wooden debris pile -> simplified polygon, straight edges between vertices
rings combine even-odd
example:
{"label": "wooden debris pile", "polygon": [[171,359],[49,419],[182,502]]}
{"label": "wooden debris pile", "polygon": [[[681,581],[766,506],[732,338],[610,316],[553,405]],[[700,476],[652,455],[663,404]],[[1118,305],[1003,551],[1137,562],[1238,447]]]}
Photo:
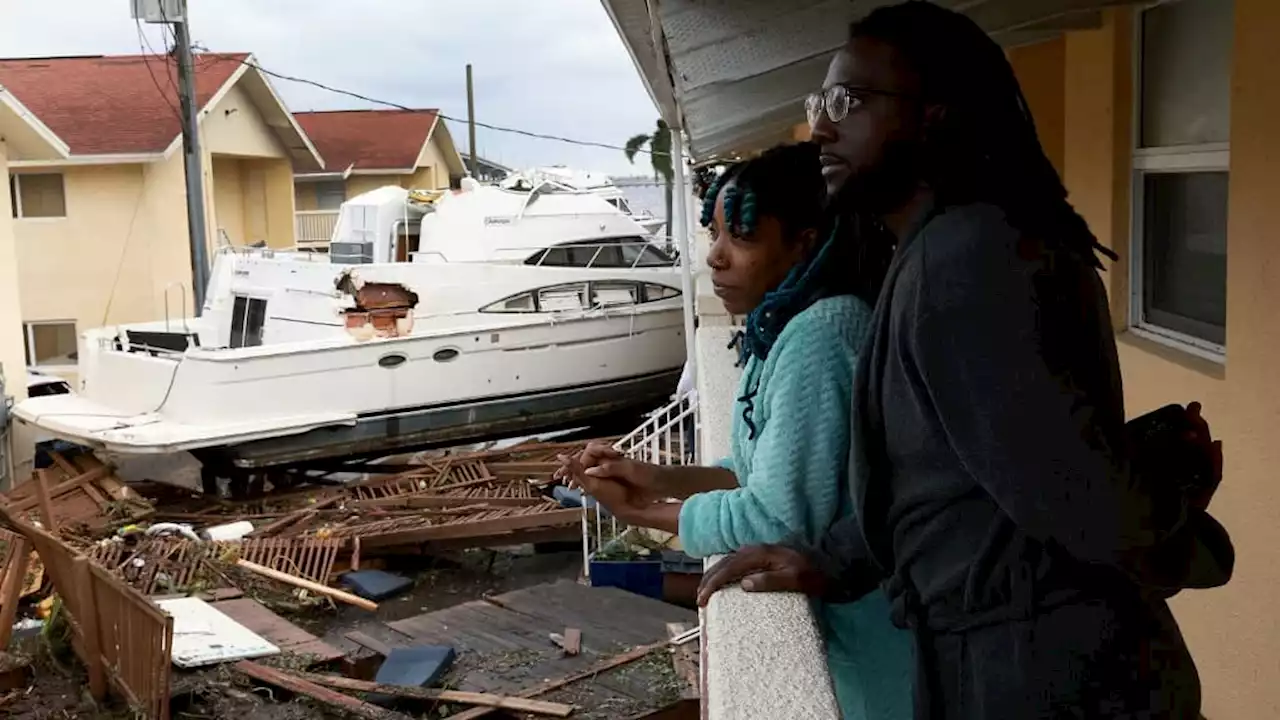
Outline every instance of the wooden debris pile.
{"label": "wooden debris pile", "polygon": [[139,520],[150,516],[153,507],[114,475],[113,468],[90,454],[82,454],[69,458],[53,452],[54,467],[36,470],[30,482],[21,483],[0,497],[0,502],[11,512],[28,519],[36,519],[47,501],[55,525],[68,531],[91,535],[101,533],[117,523]]}
{"label": "wooden debris pile", "polygon": [[[584,442],[529,443],[501,450],[442,454],[402,465],[362,465],[363,479],[344,486],[305,486],[236,501],[207,497],[152,481],[125,486],[111,466],[86,453],[74,456],[53,455],[54,464],[0,497],[0,648],[6,645],[17,615],[32,615],[32,602],[56,594],[73,631],[72,645],[89,670],[93,696],[100,698],[110,689],[147,717],[167,718],[175,620],[156,604],[157,599],[189,596],[244,612],[263,638],[271,634],[273,614],[257,601],[271,601],[263,585],[285,596],[295,611],[327,599],[376,611],[376,603],[336,588],[345,572],[376,564],[376,556],[471,547],[492,547],[578,538],[581,510],[559,506],[547,493],[559,454],[580,451]],[[436,701],[564,716],[570,707],[481,693],[423,691]],[[281,687],[330,688],[329,698],[340,707],[355,708],[338,690],[368,690],[343,678],[297,673],[286,680],[241,667],[249,676]],[[295,629],[269,638],[281,647],[318,647],[316,639]],[[308,656],[333,661],[332,647]],[[235,608],[228,604],[229,593],[246,595]],[[311,660],[294,668],[312,668]]]}

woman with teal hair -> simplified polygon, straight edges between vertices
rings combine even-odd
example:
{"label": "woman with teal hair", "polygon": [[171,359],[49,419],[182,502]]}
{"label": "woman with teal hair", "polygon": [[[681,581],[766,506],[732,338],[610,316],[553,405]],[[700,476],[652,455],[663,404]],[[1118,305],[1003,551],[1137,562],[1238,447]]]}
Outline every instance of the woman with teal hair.
{"label": "woman with teal hair", "polygon": [[[731,314],[748,316],[737,343],[743,371],[733,417],[731,455],[710,467],[656,466],[622,457],[605,445],[592,445],[578,458],[564,458],[560,476],[580,485],[623,523],[678,533],[686,553],[700,557],[731,552],[748,545],[789,541],[816,542],[835,521],[850,515],[853,505],[848,493],[849,420],[855,366],[884,266],[852,239],[858,235],[824,227],[825,188],[816,147],[807,143],[779,147],[729,168],[709,186],[701,219],[714,238],[707,259],[715,292]],[[892,626],[885,595],[876,592],[853,604],[819,606],[832,678],[845,719],[905,720],[912,715],[911,673],[914,667],[909,635]]]}

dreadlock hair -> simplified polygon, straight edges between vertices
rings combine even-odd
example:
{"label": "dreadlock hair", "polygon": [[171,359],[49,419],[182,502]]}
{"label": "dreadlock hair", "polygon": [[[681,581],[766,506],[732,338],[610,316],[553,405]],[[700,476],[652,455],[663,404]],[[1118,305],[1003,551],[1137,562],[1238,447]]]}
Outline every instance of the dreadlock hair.
{"label": "dreadlock hair", "polygon": [[[822,177],[817,144],[806,142],[775,147],[754,158],[730,166],[709,185],[702,204],[701,223],[705,228],[711,226],[717,201],[722,192],[726,230],[739,238],[754,233],[760,217],[773,217],[780,223],[784,241],[790,241],[805,230],[819,229],[821,239],[805,259],[798,263],[777,287],[768,292],[758,306],[749,313],[743,330],[735,338],[740,366],[753,356],[764,361],[789,320],[821,298],[845,294],[863,294],[851,266],[856,256],[852,233],[840,232],[838,223],[832,226],[826,218],[826,188]],[[744,404],[743,416],[752,439],[756,431],[752,418],[754,397],[758,391],[758,381],[738,400]]]}
{"label": "dreadlock hair", "polygon": [[1067,191],[1040,144],[1029,107],[1004,51],[970,17],[923,0],[912,0],[878,8],[850,27],[850,38],[874,38],[895,47],[920,77],[922,103],[941,105],[945,111],[937,127],[931,127],[925,140],[924,177],[943,206],[985,201],[1001,208],[1014,228],[1079,254],[1095,267],[1102,268],[1097,252],[1116,261],[1117,255],[1099,244],[1084,220],[1067,201]]}

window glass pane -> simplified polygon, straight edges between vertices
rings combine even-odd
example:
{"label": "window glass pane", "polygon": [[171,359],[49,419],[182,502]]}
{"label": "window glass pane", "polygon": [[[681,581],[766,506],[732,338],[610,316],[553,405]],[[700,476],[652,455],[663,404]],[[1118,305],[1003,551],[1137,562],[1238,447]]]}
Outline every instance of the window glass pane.
{"label": "window glass pane", "polygon": [[1216,343],[1225,345],[1228,174],[1224,172],[1148,174],[1144,177],[1143,258],[1144,318],[1149,322]]}
{"label": "window glass pane", "polygon": [[645,287],[645,297],[647,302],[652,302],[677,297],[680,295],[680,291],[674,288],[657,284],[647,284]]}
{"label": "window glass pane", "polygon": [[263,333],[265,322],[266,300],[258,299],[249,299],[245,325],[245,334],[244,341],[246,346],[261,346],[263,339]]}
{"label": "window glass pane", "polygon": [[674,265],[674,259],[666,253],[651,243],[646,243],[643,247],[643,254],[637,267],[668,267]]}
{"label": "window glass pane", "polygon": [[21,217],[28,218],[53,217],[65,217],[65,199],[63,189],[63,175],[55,173],[47,174],[22,174],[17,183],[21,204]]}
{"label": "window glass pane", "polygon": [[9,177],[9,189],[11,205],[11,217],[18,218],[18,207],[16,189],[16,181],[15,176],[11,174]]}
{"label": "window glass pane", "polygon": [[229,346],[233,348],[244,347],[245,323],[246,308],[248,299],[241,296],[235,296],[233,303],[231,330],[229,341]]}
{"label": "window glass pane", "polygon": [[345,183],[342,181],[316,182],[315,187],[317,206],[317,210],[337,210],[346,199]]}
{"label": "window glass pane", "polygon": [[497,302],[482,308],[481,312],[534,312],[536,308],[533,294],[530,292],[508,298]]}
{"label": "window glass pane", "polygon": [[539,307],[541,311],[546,312],[581,310],[587,307],[585,295],[585,285],[567,285],[541,289],[539,293]]}
{"label": "window glass pane", "polygon": [[1142,13],[1141,147],[1154,147],[1223,142],[1229,141],[1231,51],[1233,32],[1233,0],[1180,0],[1159,5]]}
{"label": "window glass pane", "polygon": [[236,296],[233,305],[230,347],[235,348],[257,346],[262,344],[267,300]]}
{"label": "window glass pane", "polygon": [[33,365],[76,365],[77,336],[75,323],[33,323],[28,325],[28,362]]}
{"label": "window glass pane", "polygon": [[624,264],[622,250],[617,239],[608,239],[589,243],[581,244],[574,250],[579,254],[580,260],[576,267],[611,268],[630,267]]}
{"label": "window glass pane", "polygon": [[639,286],[634,283],[622,282],[599,282],[593,284],[594,300],[596,307],[603,307],[633,305],[639,301]]}

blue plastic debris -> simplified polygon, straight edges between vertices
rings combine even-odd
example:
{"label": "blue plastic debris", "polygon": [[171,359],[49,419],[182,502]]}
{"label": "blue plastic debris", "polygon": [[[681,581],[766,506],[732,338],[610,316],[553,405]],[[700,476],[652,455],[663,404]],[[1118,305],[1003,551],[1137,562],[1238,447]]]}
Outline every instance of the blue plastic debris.
{"label": "blue plastic debris", "polygon": [[376,602],[395,596],[412,587],[413,581],[408,578],[378,570],[362,570],[344,573],[341,577],[342,584],[350,588],[352,592],[361,597]]}
{"label": "blue plastic debris", "polygon": [[[457,656],[453,647],[441,646],[393,647],[375,676],[375,682],[379,684],[407,687],[428,687],[438,683],[451,666]],[[379,695],[371,695],[370,701],[380,705],[388,705],[396,699],[387,696]]]}

